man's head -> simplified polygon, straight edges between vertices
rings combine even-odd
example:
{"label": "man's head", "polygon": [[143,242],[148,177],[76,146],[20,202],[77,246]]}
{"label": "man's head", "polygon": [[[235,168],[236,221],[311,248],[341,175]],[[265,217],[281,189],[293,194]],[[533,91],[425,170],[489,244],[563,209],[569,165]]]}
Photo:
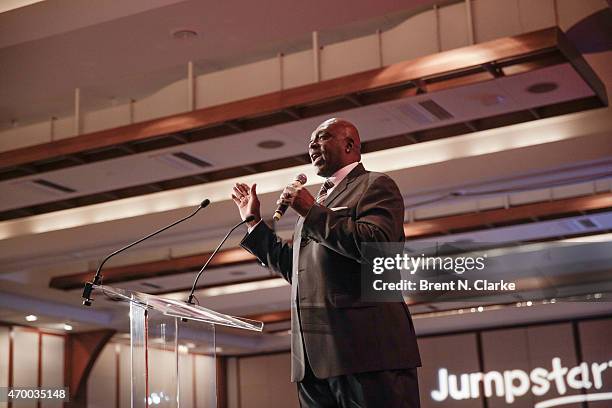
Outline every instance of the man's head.
{"label": "man's head", "polygon": [[349,164],[360,161],[361,155],[361,146],[359,134],[357,129],[353,124],[346,120],[335,118],[331,118],[319,125],[312,133],[309,144],[309,155],[314,166],[317,167],[317,175],[324,177],[331,177],[336,171]]}

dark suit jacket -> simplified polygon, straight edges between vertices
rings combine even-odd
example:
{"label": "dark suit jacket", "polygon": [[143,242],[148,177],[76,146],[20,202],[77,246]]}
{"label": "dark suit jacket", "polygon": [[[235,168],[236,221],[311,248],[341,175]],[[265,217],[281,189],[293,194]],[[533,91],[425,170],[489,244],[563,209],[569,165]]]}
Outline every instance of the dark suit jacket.
{"label": "dark suit jacket", "polygon": [[[264,264],[283,276],[292,286],[292,381],[303,380],[305,370],[304,345],[313,372],[319,379],[361,372],[420,367],[420,359],[411,317],[404,302],[362,302],[360,298],[361,242],[404,242],[403,220],[404,214],[403,199],[394,181],[383,173],[367,172],[360,163],[334,189],[322,205],[315,205],[305,217],[299,217],[294,233],[292,244],[282,241],[264,222],[260,222],[241,242],[241,246],[251,252]],[[340,207],[347,208],[331,210]]]}

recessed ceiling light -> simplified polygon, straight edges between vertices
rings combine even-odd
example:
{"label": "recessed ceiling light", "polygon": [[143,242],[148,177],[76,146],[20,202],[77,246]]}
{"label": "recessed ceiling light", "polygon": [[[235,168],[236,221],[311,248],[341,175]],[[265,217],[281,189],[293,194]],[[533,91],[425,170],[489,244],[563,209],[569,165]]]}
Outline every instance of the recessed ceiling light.
{"label": "recessed ceiling light", "polygon": [[31,322],[37,321],[38,319],[38,317],[34,315],[29,315],[25,317],[26,321]]}
{"label": "recessed ceiling light", "polygon": [[276,140],[267,140],[258,143],[257,146],[264,149],[275,149],[284,146],[284,142]]}
{"label": "recessed ceiling light", "polygon": [[198,32],[192,29],[177,29],[179,30],[174,30],[171,34],[174,39],[182,40],[186,40],[191,39],[198,37]]}
{"label": "recessed ceiling light", "polygon": [[530,93],[538,94],[551,92],[557,89],[558,88],[558,84],[554,82],[541,82],[530,85],[526,90]]}
{"label": "recessed ceiling light", "polygon": [[72,325],[65,323],[63,327],[65,329],[63,330],[70,331],[73,329]]}

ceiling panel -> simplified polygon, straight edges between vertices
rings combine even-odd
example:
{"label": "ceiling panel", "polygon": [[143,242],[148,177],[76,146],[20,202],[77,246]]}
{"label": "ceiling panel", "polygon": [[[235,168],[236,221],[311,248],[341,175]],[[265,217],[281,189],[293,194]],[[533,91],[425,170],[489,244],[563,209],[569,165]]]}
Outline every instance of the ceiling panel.
{"label": "ceiling panel", "polygon": [[[499,85],[522,109],[541,106],[547,104],[594,95],[593,91],[573,68],[569,63],[565,63],[551,67],[542,68],[542,69],[521,74],[501,78],[497,81]],[[544,86],[544,90],[549,83],[558,86],[549,92],[538,93],[530,92],[527,90],[532,86],[540,84]]]}
{"label": "ceiling panel", "polygon": [[[304,131],[292,133],[282,131],[284,125],[245,132],[195,143],[184,146],[184,150],[209,157],[213,160],[217,168],[233,167],[239,164],[246,164],[302,154],[305,152],[306,145]],[[267,141],[280,141],[285,144],[278,148],[270,149],[260,148],[258,144]]]}
{"label": "ceiling panel", "polygon": [[[0,194],[6,197],[0,204],[0,210],[19,208],[108,191],[140,186],[140,194],[155,191],[154,182],[183,178],[182,177],[304,154],[310,134],[322,121],[334,115],[322,115],[261,129],[171,147],[63,169],[0,182]],[[462,122],[538,106],[586,97],[594,93],[589,87],[567,63],[543,69],[489,81],[342,111],[337,115],[354,121],[361,133],[364,141],[369,141],[444,125]],[[39,178],[43,178],[54,183],[74,189],[74,193],[59,193],[32,188],[31,184],[22,182]],[[559,87],[550,92],[533,95],[524,90],[541,79],[543,75]],[[175,158],[172,153],[185,152],[212,165],[208,167],[201,167]],[[256,145],[264,141],[282,141],[285,145],[275,149],[264,149]],[[433,108],[450,113],[450,117],[442,120],[425,107],[434,102]]]}
{"label": "ceiling panel", "polygon": [[501,114],[505,112],[524,109],[522,105],[518,104],[500,84],[501,79],[497,79],[483,82],[472,86],[444,91],[432,95],[432,99],[442,106],[454,116],[458,118],[468,120],[480,117],[486,117]]}
{"label": "ceiling panel", "polygon": [[[205,72],[271,57],[280,52],[292,52],[309,48],[310,34],[313,29],[320,30],[324,41],[334,42],[373,33],[377,29],[387,29],[402,21],[420,6],[431,4],[433,0],[380,0],[376,1],[356,0],[349,3],[315,0],[304,2],[269,1],[263,6],[255,2],[220,2],[197,0],[165,0],[91,3],[86,5],[77,0],[66,0],[58,4],[48,1],[0,15],[0,56],[3,62],[2,86],[0,92],[10,102],[10,109],[0,112],[0,124],[9,126],[11,118],[19,118],[21,123],[47,119],[52,115],[69,115],[73,109],[71,94],[76,86],[105,95],[107,105],[113,96],[140,99],[185,76],[187,61],[195,61],[198,68]],[[195,38],[184,41],[177,40],[170,34],[181,27],[201,33]],[[83,102],[89,109],[103,107],[84,98]],[[52,100],[59,95],[68,95],[57,100]]]}

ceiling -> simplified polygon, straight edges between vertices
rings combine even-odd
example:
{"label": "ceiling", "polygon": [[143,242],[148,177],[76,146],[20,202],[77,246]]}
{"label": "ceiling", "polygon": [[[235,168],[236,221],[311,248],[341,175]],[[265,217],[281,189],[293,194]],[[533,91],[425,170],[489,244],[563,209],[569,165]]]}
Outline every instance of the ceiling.
{"label": "ceiling", "polygon": [[[280,52],[287,53],[311,47],[311,31],[319,30],[321,45],[389,28],[421,8],[433,4],[434,0],[357,0],[292,2],[272,0],[266,2],[197,0],[114,1],[94,2],[48,0],[0,14],[0,128],[9,126],[16,120],[20,125],[72,114],[75,88],[81,88],[83,109],[99,108],[121,100],[138,99],[186,76],[188,61],[193,61],[199,74],[270,57]],[[199,33],[198,37],[182,41],[171,37],[177,29],[190,29]]]}
{"label": "ceiling", "polygon": [[[161,182],[193,175],[206,176],[224,169],[249,166],[289,157],[302,156],[305,149],[305,136],[329,115],[319,115],[310,118],[222,137],[80,165],[0,182],[0,195],[6,197],[0,204],[0,220],[7,214],[15,214],[14,210],[20,208],[49,208],[40,204],[55,202],[65,202],[73,198],[107,195],[95,201],[110,200],[114,191],[132,189],[134,195],[168,189]],[[497,116],[592,97],[595,93],[568,62],[537,70],[485,82],[342,111],[342,116],[354,122],[360,130],[361,138],[365,146],[369,142],[403,134],[414,134],[427,129],[473,121],[484,117]],[[549,93],[531,94],[527,89],[540,83],[542,76],[555,83],[557,88]],[[442,106],[449,116],[439,119],[422,106]],[[264,149],[258,145],[269,140],[279,141],[283,144],[277,149]],[[193,181],[198,185],[205,180],[200,178]],[[229,155],[218,154],[222,151],[232,151]]]}
{"label": "ceiling", "polygon": [[[0,14],[0,128],[15,119],[21,124],[71,113],[74,87],[80,87],[86,96],[86,108],[102,106],[129,88],[131,97],[143,96],[185,75],[187,61],[194,61],[199,73],[310,47],[310,31],[320,30],[323,43],[353,37],[396,24],[410,14],[435,2],[414,0],[279,2],[225,2],[168,0],[86,3],[78,0],[49,0]],[[184,224],[114,259],[109,267],[128,266],[200,255],[212,249],[237,216],[229,197],[234,178],[229,176],[215,182],[156,193],[143,189],[132,197],[94,205],[52,210],[42,215],[0,222],[0,321],[22,323],[25,312],[40,314],[39,326],[48,327],[69,319],[79,331],[105,326],[125,330],[126,316],[115,302],[99,297],[92,309],[81,308],[79,289],[61,290],[48,287],[53,278],[95,270],[103,255],[157,228],[183,216],[204,197],[212,197],[213,204],[189,224]],[[401,188],[407,206],[406,221],[427,220],[551,200],[610,193],[612,168],[612,111],[607,107],[542,119],[533,116],[528,122],[489,129],[472,129],[472,133],[368,153],[363,160],[369,168],[390,173]],[[0,211],[48,203],[59,199],[156,184],[168,178],[200,173],[201,169],[160,156],[182,150],[211,163],[212,171],[269,160],[300,154],[305,146],[301,137],[323,118],[316,115],[260,130],[139,153],[41,173],[36,176],[76,191],[60,192],[48,186],[27,184],[33,176],[0,181]],[[565,63],[533,72],[438,92],[345,110],[343,114],[356,122],[368,142],[433,125],[415,122],[413,107],[430,97],[453,115],[445,123],[463,123],[489,116],[589,97],[594,92]],[[205,287],[198,291],[201,304],[223,312],[249,316],[288,310],[289,288],[255,262],[212,269],[204,278]],[[556,240],[569,236],[607,234],[612,228],[612,207],[523,220],[520,225],[486,225],[475,230],[446,233],[441,240],[512,241]],[[422,316],[415,320],[420,334],[497,324],[501,317],[508,322],[525,322],[525,315],[514,309],[493,309],[481,316]],[[191,270],[169,275],[123,281],[120,286],[183,298],[193,276]],[[286,179],[299,171],[313,172],[307,164],[244,176],[247,182],[260,182],[264,211],[270,211]],[[217,340],[232,353],[288,348],[288,338],[270,334],[260,338],[223,331]],[[565,304],[555,307],[544,303],[536,305],[529,317],[535,321],[573,316],[611,313],[610,304]],[[583,56],[610,92],[612,87],[612,54],[608,49]],[[543,76],[561,85],[556,91],[536,96],[525,91]],[[256,146],[273,132],[287,141],[281,149],[264,151]],[[199,37],[182,42],[172,38],[171,31],[181,28],[197,29]],[[279,233],[288,238],[295,218],[291,213],[278,225]],[[283,335],[289,325],[284,317],[266,327]],[[418,305],[412,310],[422,314],[453,305]],[[244,280],[262,284],[253,288],[235,288],[231,283]],[[241,232],[228,241],[227,248],[237,247]],[[491,103],[489,95],[501,96],[502,103]]]}
{"label": "ceiling", "polygon": [[[573,47],[564,45],[564,35],[554,28],[431,55],[382,68],[249,99],[250,107],[246,110],[243,101],[107,130],[2,153],[3,170],[0,179],[0,191],[6,198],[0,206],[0,220],[14,219],[186,187],[295,166],[310,161],[303,153],[303,137],[320,122],[339,111],[359,127],[363,141],[363,151],[370,152],[419,143],[600,107],[607,104],[603,85],[589,66],[573,56]],[[264,148],[266,143],[276,143],[275,149]],[[321,93],[330,88],[332,93]]]}

